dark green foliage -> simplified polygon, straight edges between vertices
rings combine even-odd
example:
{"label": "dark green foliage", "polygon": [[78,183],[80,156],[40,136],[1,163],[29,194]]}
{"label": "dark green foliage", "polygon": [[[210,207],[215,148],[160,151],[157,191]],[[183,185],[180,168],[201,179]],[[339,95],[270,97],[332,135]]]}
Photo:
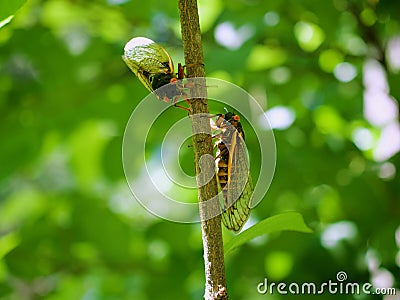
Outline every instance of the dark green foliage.
{"label": "dark green foliage", "polygon": [[[0,300],[27,299],[202,299],[204,281],[200,226],[175,223],[161,220],[148,213],[130,194],[123,172],[121,154],[124,129],[132,110],[148,92],[121,60],[124,44],[134,36],[147,36],[167,49],[176,64],[183,59],[178,26],[179,18],[175,1],[79,1],[65,0],[27,1],[2,1],[0,5],[0,20],[14,13],[14,18],[0,29]],[[292,109],[296,117],[291,127],[275,131],[277,150],[277,165],[274,180],[265,198],[251,213],[252,224],[277,214],[293,211],[300,213],[314,233],[264,231],[271,233],[245,243],[227,256],[226,267],[230,299],[309,299],[310,295],[258,295],[256,285],[266,277],[275,282],[323,282],[336,279],[336,272],[345,271],[350,282],[369,282],[377,270],[391,272],[394,287],[399,288],[400,198],[399,170],[391,175],[382,171],[400,167],[399,153],[380,161],[374,158],[373,148],[360,150],[354,141],[354,129],[365,128],[376,143],[383,129],[370,123],[363,116],[363,69],[366,61],[375,57],[385,70],[391,96],[400,100],[399,70],[393,69],[385,54],[389,40],[400,33],[400,6],[398,1],[352,1],[348,0],[310,1],[224,1],[200,1],[206,74],[227,80],[244,88],[261,101],[265,110],[278,106]],[[154,159],[170,123],[186,113],[172,108],[167,117],[156,120],[157,127],[150,130],[145,158]],[[244,42],[230,49],[219,44],[215,32],[223,22],[229,22],[235,30],[252,33]],[[260,166],[259,147],[248,123],[243,120],[252,165]],[[342,62],[350,63],[358,73],[348,82],[338,80],[334,70]],[[186,142],[179,151],[182,169],[193,175],[192,151]],[[357,299],[353,296],[323,294],[323,299]],[[223,113],[223,106],[210,102],[211,113]],[[188,192],[182,200],[193,203],[196,199],[195,193]],[[328,238],[329,229],[342,236],[335,242]],[[225,244],[234,244],[232,233],[224,232]],[[143,169],[139,162],[132,161],[139,177]],[[368,269],[368,262],[377,261],[376,269]],[[384,299],[381,297],[364,295],[362,299]],[[148,105],[160,105],[157,99],[150,99]],[[145,131],[138,118],[137,129]]]}

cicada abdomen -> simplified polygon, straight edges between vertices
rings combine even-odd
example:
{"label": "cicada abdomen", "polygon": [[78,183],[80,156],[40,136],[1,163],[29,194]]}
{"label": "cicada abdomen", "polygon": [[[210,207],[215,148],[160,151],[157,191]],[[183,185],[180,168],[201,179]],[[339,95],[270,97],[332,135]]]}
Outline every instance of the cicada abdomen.
{"label": "cicada abdomen", "polygon": [[222,132],[216,136],[220,139],[215,143],[218,149],[216,154],[217,176],[222,191],[223,201],[221,205],[222,213],[222,220],[225,227],[235,232],[239,232],[248,219],[250,214],[250,203],[253,192],[253,186],[249,170],[249,163],[246,149],[244,141],[244,132],[240,121],[240,117],[233,113],[229,112],[224,115],[222,114],[218,115],[218,119],[215,123],[215,127]]}

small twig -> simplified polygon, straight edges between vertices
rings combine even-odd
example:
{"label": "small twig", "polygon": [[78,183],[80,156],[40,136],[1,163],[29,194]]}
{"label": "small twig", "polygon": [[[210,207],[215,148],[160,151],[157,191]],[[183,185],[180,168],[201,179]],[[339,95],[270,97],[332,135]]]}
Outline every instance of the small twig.
{"label": "small twig", "polygon": [[[218,203],[206,206],[201,204],[218,194],[218,190],[214,167],[210,166],[214,174],[211,179],[206,182],[207,178],[205,170],[200,168],[200,158],[208,155],[213,156],[209,118],[197,118],[191,117],[193,133],[202,132],[198,134],[193,134],[193,142],[195,165],[199,192],[198,197],[199,202],[203,244],[206,282],[204,299],[208,300],[221,299],[228,299],[226,284],[221,223],[221,219],[220,215],[210,219],[206,217],[211,215],[213,210],[219,210]],[[205,77],[204,64],[204,59],[202,49],[197,3],[196,0],[179,0],[178,5],[180,16],[184,53],[185,61],[187,68],[187,77],[191,78],[196,77]],[[208,104],[205,91],[206,87],[204,80],[204,84],[196,84],[194,88],[201,90],[201,93],[197,92],[196,95],[202,95],[202,98],[190,99],[192,116],[209,113]]]}

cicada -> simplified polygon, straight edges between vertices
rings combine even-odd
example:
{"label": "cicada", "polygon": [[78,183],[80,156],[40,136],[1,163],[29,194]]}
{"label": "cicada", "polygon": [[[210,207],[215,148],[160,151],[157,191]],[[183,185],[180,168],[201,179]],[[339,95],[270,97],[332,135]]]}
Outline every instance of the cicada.
{"label": "cicada", "polygon": [[[184,69],[181,64],[178,64],[178,73],[174,74],[174,66],[171,58],[167,51],[161,46],[150,39],[143,37],[137,37],[132,39],[124,46],[124,54],[122,57],[127,65],[139,79],[148,90],[153,93],[159,98],[164,101],[169,102],[173,101],[174,103],[184,94],[181,89],[177,85],[178,79],[184,79]],[[169,87],[159,90],[158,89],[170,83],[173,83]]]}
{"label": "cicada", "polygon": [[239,232],[248,219],[250,214],[250,202],[252,198],[254,188],[249,170],[249,163],[245,143],[245,136],[239,116],[231,112],[224,114],[217,114],[218,119],[214,123],[214,128],[221,132],[216,136],[218,139],[216,143],[217,152],[216,157],[217,175],[220,187],[222,191],[223,200],[221,204],[222,216],[222,221],[226,228],[235,232]]}

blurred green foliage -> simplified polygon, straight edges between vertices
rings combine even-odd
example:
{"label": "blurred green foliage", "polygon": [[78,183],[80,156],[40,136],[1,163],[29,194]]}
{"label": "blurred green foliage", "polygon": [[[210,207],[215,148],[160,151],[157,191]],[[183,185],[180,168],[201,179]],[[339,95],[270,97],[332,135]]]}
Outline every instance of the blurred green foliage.
{"label": "blurred green foliage", "polygon": [[[121,56],[124,45],[133,36],[146,36],[165,46],[176,62],[183,61],[177,5],[175,1],[100,0],[48,0],[12,1],[0,0],[0,20],[16,14],[0,25],[0,299],[202,299],[204,283],[201,235],[198,224],[187,225],[163,221],[151,215],[132,198],[124,177],[121,159],[122,136],[131,112],[147,92],[123,63]],[[345,271],[352,282],[372,282],[399,288],[400,226],[399,155],[396,151],[381,159],[375,154],[385,128],[372,122],[363,114],[364,102],[366,62],[375,60],[383,71],[388,87],[383,91],[400,100],[399,64],[390,58],[389,42],[400,34],[400,6],[398,1],[360,0],[305,1],[301,0],[247,1],[199,0],[207,76],[230,80],[252,93],[264,108],[282,107],[295,113],[295,121],[284,128],[275,130],[278,158],[275,178],[265,198],[252,212],[252,223],[284,211],[299,211],[315,234],[287,232],[260,237],[244,245],[226,258],[228,287],[231,299],[267,299],[268,295],[258,295],[256,287],[265,277],[272,281],[320,283],[335,280],[337,271]],[[148,144],[149,157],[159,149],[163,136],[155,130]],[[189,153],[182,150],[180,162],[189,174],[193,164]],[[340,295],[341,299],[384,299],[380,296]],[[275,294],[268,299],[308,299],[310,295],[286,296]],[[248,140],[253,165],[259,165],[251,146],[256,140]],[[169,123],[167,119],[157,121],[165,130]],[[323,299],[337,299],[338,295],[323,294]],[[230,241],[232,234],[224,231],[225,241]],[[181,111],[172,109],[171,114],[182,115]]]}

